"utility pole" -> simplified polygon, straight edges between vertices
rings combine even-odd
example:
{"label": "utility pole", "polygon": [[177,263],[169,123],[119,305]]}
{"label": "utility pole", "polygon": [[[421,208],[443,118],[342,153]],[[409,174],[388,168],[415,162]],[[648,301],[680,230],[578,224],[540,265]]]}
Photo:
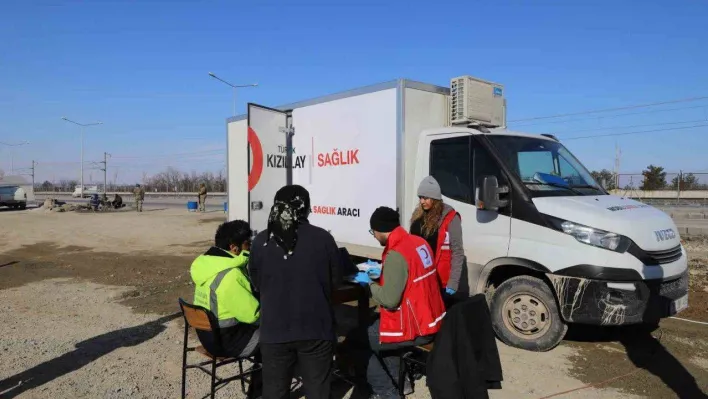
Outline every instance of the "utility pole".
{"label": "utility pole", "polygon": [[619,184],[620,164],[621,156],[621,150],[617,143],[616,143],[615,147],[616,147],[615,168],[615,177],[616,181],[615,182],[615,187],[616,189],[620,189]]}
{"label": "utility pole", "polygon": [[33,191],[35,188],[35,170],[37,163],[36,161],[32,160],[31,174],[32,178],[32,185]]}
{"label": "utility pole", "polygon": [[104,173],[104,196],[107,196],[107,160],[109,156],[110,158],[110,154],[106,152],[104,152],[104,160],[100,163],[104,164],[102,168],[100,168]]}
{"label": "utility pole", "polygon": [[681,188],[682,184],[683,176],[682,170],[680,170],[678,175],[677,184],[677,203],[676,201],[677,207],[680,203],[681,193]]}

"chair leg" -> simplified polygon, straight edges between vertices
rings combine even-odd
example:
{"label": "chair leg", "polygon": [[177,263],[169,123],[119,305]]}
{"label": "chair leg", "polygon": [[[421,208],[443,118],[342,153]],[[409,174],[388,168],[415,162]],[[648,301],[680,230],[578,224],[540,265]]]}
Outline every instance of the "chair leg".
{"label": "chair leg", "polygon": [[403,398],[405,397],[405,383],[406,369],[405,354],[402,354],[399,358],[399,367],[398,384],[398,388],[400,396]]}
{"label": "chair leg", "polygon": [[182,399],[185,399],[186,395],[186,373],[187,349],[188,331],[189,325],[185,320],[185,329],[183,347],[183,352],[182,373],[181,396]]}
{"label": "chair leg", "polygon": [[243,362],[244,361],[240,360],[238,362],[239,371],[239,375],[241,376],[240,380],[241,388],[243,393],[246,393],[245,377],[243,375]]}
{"label": "chair leg", "polygon": [[211,396],[210,394],[211,399],[215,399],[216,376],[216,358],[213,358],[212,362],[211,373]]}

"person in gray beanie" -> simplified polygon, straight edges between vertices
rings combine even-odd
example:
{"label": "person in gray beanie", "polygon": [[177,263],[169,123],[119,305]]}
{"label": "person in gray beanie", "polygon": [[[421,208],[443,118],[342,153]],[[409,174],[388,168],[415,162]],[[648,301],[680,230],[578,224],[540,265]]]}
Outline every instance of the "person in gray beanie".
{"label": "person in gray beanie", "polygon": [[443,203],[441,188],[436,179],[429,175],[421,181],[417,191],[420,204],[413,213],[410,224],[410,233],[423,238],[427,241],[432,249],[437,269],[444,292],[449,297],[458,296],[462,297],[468,293],[466,278],[466,264],[463,246],[463,241],[461,223],[461,216],[450,205]]}

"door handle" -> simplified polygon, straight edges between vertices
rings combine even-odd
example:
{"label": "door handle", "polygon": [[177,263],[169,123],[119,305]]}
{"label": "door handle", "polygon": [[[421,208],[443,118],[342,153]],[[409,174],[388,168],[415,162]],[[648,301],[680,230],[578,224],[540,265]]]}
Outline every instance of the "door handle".
{"label": "door handle", "polygon": [[263,207],[263,202],[261,201],[254,201],[252,202],[251,203],[251,210],[261,210]]}

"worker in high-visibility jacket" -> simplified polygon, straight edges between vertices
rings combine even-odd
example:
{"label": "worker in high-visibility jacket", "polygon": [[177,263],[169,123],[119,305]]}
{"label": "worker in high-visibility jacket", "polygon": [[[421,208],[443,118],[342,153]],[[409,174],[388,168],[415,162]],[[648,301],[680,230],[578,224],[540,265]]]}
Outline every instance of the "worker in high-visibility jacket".
{"label": "worker in high-visibility jacket", "polygon": [[248,357],[256,351],[259,341],[258,323],[260,318],[260,305],[253,293],[250,280],[247,273],[247,265],[249,257],[251,230],[248,222],[237,220],[224,223],[218,227],[215,237],[215,245],[206,252],[195,259],[191,266],[190,273],[195,285],[194,304],[210,310],[218,318],[221,346],[226,353],[222,353],[213,343],[213,334],[197,331],[202,345],[212,354],[221,357]]}

